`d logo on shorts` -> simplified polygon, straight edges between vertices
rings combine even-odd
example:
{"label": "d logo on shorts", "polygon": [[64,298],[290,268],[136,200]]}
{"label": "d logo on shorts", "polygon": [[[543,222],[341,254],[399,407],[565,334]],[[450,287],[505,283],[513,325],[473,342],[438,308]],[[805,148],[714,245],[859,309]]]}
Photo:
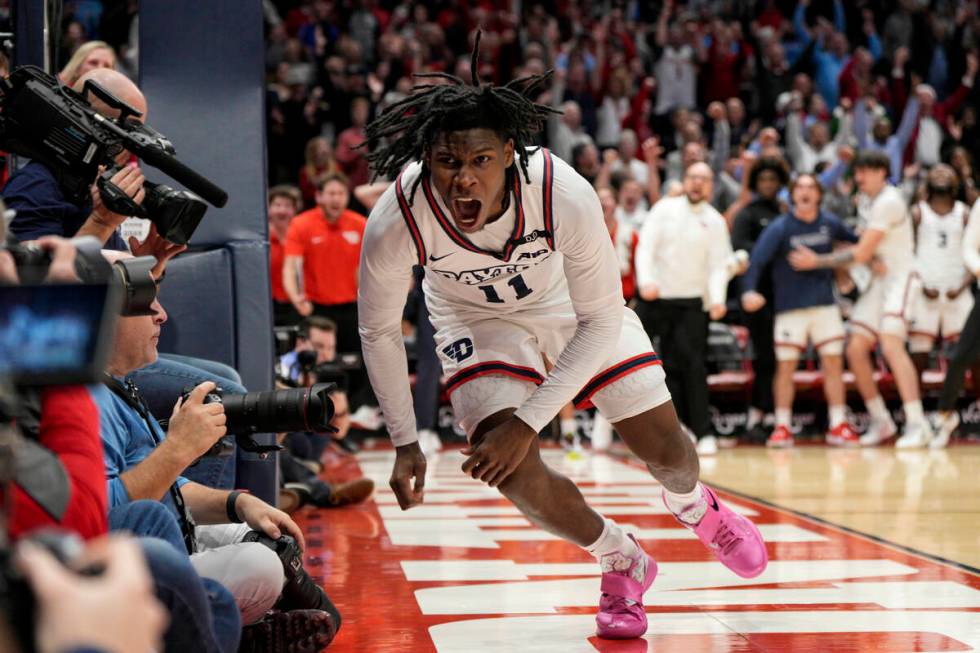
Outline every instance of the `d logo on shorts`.
{"label": "d logo on shorts", "polygon": [[473,344],[470,338],[463,338],[454,342],[442,350],[445,355],[459,363],[468,358],[473,354]]}

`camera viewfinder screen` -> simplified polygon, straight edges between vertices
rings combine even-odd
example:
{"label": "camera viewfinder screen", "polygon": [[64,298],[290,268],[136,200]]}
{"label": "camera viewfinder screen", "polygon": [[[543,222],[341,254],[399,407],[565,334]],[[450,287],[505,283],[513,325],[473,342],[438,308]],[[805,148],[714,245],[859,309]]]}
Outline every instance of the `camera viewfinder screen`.
{"label": "camera viewfinder screen", "polygon": [[96,381],[104,363],[101,359],[107,343],[99,342],[108,291],[107,285],[37,285],[33,286],[0,286],[0,377],[15,383],[29,384],[80,383]]}

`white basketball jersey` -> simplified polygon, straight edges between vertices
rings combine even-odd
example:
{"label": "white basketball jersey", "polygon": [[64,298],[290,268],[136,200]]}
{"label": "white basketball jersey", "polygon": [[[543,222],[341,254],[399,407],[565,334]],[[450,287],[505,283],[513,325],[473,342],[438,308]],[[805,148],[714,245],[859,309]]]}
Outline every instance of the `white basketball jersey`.
{"label": "white basketball jersey", "polygon": [[944,289],[959,287],[964,278],[966,271],[962,255],[962,242],[968,208],[964,203],[957,201],[951,211],[944,215],[938,215],[924,200],[918,203],[921,217],[918,227],[916,253],[917,269],[925,285],[935,288]]}
{"label": "white basketball jersey", "polygon": [[886,186],[876,197],[870,199],[862,195],[859,200],[858,210],[861,226],[865,228],[874,228],[884,232],[884,236],[874,253],[885,265],[888,271],[887,276],[902,276],[914,270],[914,234],[912,222],[906,203],[899,190],[892,186]]}
{"label": "white basketball jersey", "polygon": [[421,171],[421,163],[413,163],[396,179],[396,193],[400,210],[412,236],[419,259],[426,272],[423,286],[428,306],[434,317],[463,309],[496,314],[513,312],[527,307],[566,303],[570,301],[560,253],[554,248],[554,223],[552,195],[555,166],[550,153],[543,148],[529,155],[528,168],[531,184],[527,183],[519,166],[511,182],[510,206],[496,225],[513,224],[502,251],[490,251],[477,246],[465,235],[456,230],[450,212],[426,175],[419,184],[414,198],[410,203],[411,189]]}

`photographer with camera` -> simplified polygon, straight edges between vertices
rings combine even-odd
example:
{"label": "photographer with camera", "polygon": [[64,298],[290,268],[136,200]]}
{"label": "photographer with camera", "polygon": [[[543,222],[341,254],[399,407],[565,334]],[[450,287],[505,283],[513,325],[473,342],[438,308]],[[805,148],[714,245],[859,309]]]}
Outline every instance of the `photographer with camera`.
{"label": "photographer with camera", "polygon": [[[40,445],[57,456],[67,478],[69,494],[68,502],[59,516],[54,516],[41,498],[35,498],[31,488],[16,483],[11,486],[11,511],[7,523],[8,533],[13,540],[39,527],[62,526],[90,539],[107,531],[107,501],[99,433],[98,411],[86,388],[78,385],[57,385],[32,392],[16,415],[19,426]],[[50,283],[78,283],[74,269],[75,248],[68,240],[47,236],[38,242],[38,246],[53,257],[45,279]],[[0,284],[8,285],[20,283],[14,259],[7,250],[0,248]],[[0,242],[4,242],[4,225],[0,220]],[[0,213],[4,207],[0,201]]]}
{"label": "photographer with camera", "polygon": [[[94,180],[84,201],[79,201],[67,184],[77,175],[74,170],[54,169],[42,160],[33,160],[12,177],[3,192],[11,208],[18,210],[10,229],[23,242],[50,234],[69,236],[93,235],[108,249],[132,252],[135,256],[152,255],[158,262],[152,274],[161,279],[168,260],[186,249],[184,244],[203,215],[205,207],[200,199],[185,191],[178,193],[162,185],[156,186],[156,195],[166,194],[154,202],[152,212],[147,194],[152,184],[146,181],[131,152],[122,148],[113,159],[119,171],[106,180],[111,171]],[[169,409],[185,386],[212,381],[234,392],[246,392],[236,371],[221,363],[167,354],[151,367],[139,371],[133,380],[139,383],[152,410],[158,412]],[[148,104],[140,90],[125,76],[109,68],[96,68],[79,77],[72,88],[83,94],[90,81],[138,114],[123,116],[122,110],[92,91],[86,97],[87,105],[100,115],[111,119],[144,122]],[[133,209],[144,209],[152,220],[147,237],[141,242],[134,238],[124,243],[118,229],[128,216],[111,210],[104,203],[103,188],[113,188],[134,202]],[[229,440],[225,445],[229,453],[227,457],[210,459],[188,471],[189,477],[206,485],[226,489],[234,487],[235,467],[234,442]]]}
{"label": "photographer with camera", "polygon": [[[101,604],[75,606],[60,618],[46,613],[48,606],[64,605],[53,592],[22,564],[19,571],[30,579],[39,604],[39,631],[45,634],[34,642],[31,588],[16,578],[17,571],[0,563],[0,613],[5,613],[25,650],[32,650],[32,642],[43,651],[52,640],[104,645],[110,651],[136,650],[121,643],[135,640],[125,632],[104,634],[102,639],[88,640],[93,624],[98,630],[140,612],[122,609],[141,606],[139,587],[119,585],[119,578],[72,582],[72,572],[83,574],[95,564],[111,577],[114,569],[135,579],[149,569],[157,599],[165,606],[170,620],[162,636],[166,651],[196,650],[205,653],[234,653],[238,647],[241,625],[238,610],[230,593],[217,582],[201,578],[184,552],[178,527],[138,539],[142,555],[138,565],[100,555],[123,547],[95,540],[83,550],[75,534],[90,540],[108,532],[108,504],[98,410],[86,386],[66,384],[59,374],[53,383],[14,386],[8,391],[0,384],[1,413],[10,412],[16,423],[16,432],[0,422],[0,435],[10,442],[2,448],[14,457],[13,476],[0,491],[0,504],[8,507],[6,517],[7,534],[13,542],[43,544],[44,551],[32,557],[37,561],[54,554],[65,568],[57,585],[71,591],[66,599],[76,596],[97,597],[110,590],[120,599],[133,598],[133,604],[107,613]],[[36,242],[39,260],[32,265],[23,263],[24,248],[0,248],[0,285],[19,286],[20,279],[67,285],[68,292],[85,296],[80,280],[94,284],[92,259],[106,265],[95,241],[83,253],[82,244],[49,235]],[[15,309],[18,301],[29,300],[38,307],[40,323],[27,325],[35,331],[46,329],[44,306],[53,296],[65,298],[58,288],[26,287],[27,297],[4,293]],[[12,373],[11,381],[23,380],[23,375],[39,372],[26,367],[14,351],[0,351],[0,365]],[[96,307],[96,320],[116,319]],[[158,636],[147,618],[145,635]],[[133,286],[131,297],[145,297],[144,291]],[[57,637],[52,637],[51,621],[58,618]],[[85,378],[94,378],[99,365],[93,365]],[[152,290],[147,263],[145,284]],[[0,222],[0,242],[4,241],[4,223]],[[6,561],[8,552],[0,548],[0,559]],[[24,348],[24,334],[14,336]],[[123,310],[138,308],[128,301]],[[3,328],[9,330],[18,328],[8,322]],[[164,509],[160,503],[142,502]],[[61,343],[48,343],[53,350]],[[52,581],[52,572],[42,575]]]}
{"label": "photographer with camera", "polygon": [[321,456],[332,439],[345,449],[351,446],[345,440],[350,427],[349,405],[345,391],[346,381],[343,366],[337,361],[336,324],[330,319],[317,316],[308,316],[300,324],[294,349],[281,357],[279,369],[284,379],[295,385],[310,387],[317,382],[332,382],[339,385],[329,394],[334,406],[334,414],[330,424],[336,430],[331,436],[312,432],[294,432],[280,435],[280,442],[287,446],[279,455],[280,474],[287,499],[282,504],[287,513],[309,503],[318,507],[338,507],[364,501],[373,493],[374,481],[363,477],[348,482],[334,484],[323,481],[318,475],[322,469]]}
{"label": "photographer with camera", "polygon": [[[72,200],[59,180],[58,171],[35,159],[13,174],[3,190],[3,196],[9,208],[16,210],[17,214],[10,226],[11,232],[21,241],[30,241],[45,235],[73,236],[94,235],[109,249],[124,251],[128,249],[117,229],[129,217],[112,212],[104,204],[94,178],[89,198],[81,204]],[[140,90],[122,74],[108,68],[97,68],[83,75],[74,85],[75,90],[81,92],[86,81],[91,79],[117,97],[145,115],[147,110],[146,100]],[[145,194],[143,173],[128,151],[122,149],[115,158],[120,169],[110,181],[138,204],[142,203]],[[115,118],[120,113],[96,98],[91,98],[90,102],[95,110],[106,117]],[[133,251],[137,255],[153,253],[148,251]]]}
{"label": "photographer with camera", "polygon": [[[226,414],[221,402],[205,401],[216,388],[211,382],[201,384],[175,405],[166,437],[148,409],[135,385],[122,379],[129,373],[155,361],[160,328],[167,316],[158,300],[152,304],[153,314],[120,318],[110,356],[104,388],[95,394],[100,416],[111,507],[139,500],[163,500],[180,527],[192,564],[203,577],[214,579],[229,589],[240,608],[243,624],[260,624],[243,631],[243,647],[261,651],[274,640],[281,643],[301,633],[314,634],[322,647],[331,640],[339,626],[340,616],[321,588],[316,586],[302,566],[303,534],[289,516],[246,492],[216,490],[180,477],[181,472],[210,450],[226,431]],[[147,526],[132,517],[116,522],[110,514],[110,528],[139,532]],[[280,611],[260,621],[272,607]]]}

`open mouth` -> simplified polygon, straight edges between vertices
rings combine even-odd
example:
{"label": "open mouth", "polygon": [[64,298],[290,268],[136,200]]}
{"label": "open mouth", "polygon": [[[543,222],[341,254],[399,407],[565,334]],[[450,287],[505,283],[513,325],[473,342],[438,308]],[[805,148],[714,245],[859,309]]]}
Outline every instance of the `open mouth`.
{"label": "open mouth", "polygon": [[479,217],[482,206],[482,202],[474,198],[457,198],[452,201],[452,208],[453,216],[458,227],[464,230],[470,229],[475,226]]}

